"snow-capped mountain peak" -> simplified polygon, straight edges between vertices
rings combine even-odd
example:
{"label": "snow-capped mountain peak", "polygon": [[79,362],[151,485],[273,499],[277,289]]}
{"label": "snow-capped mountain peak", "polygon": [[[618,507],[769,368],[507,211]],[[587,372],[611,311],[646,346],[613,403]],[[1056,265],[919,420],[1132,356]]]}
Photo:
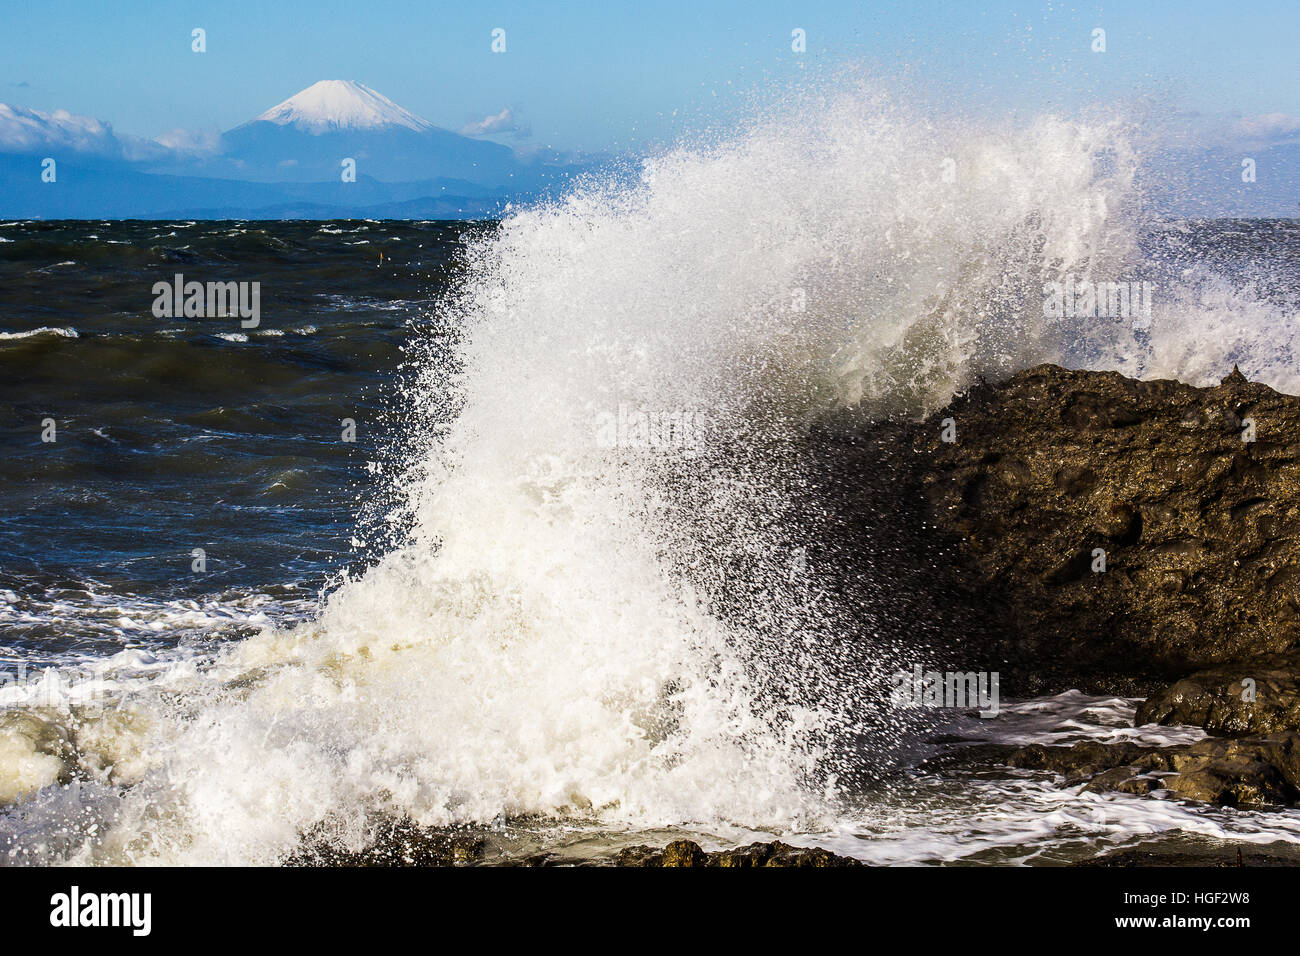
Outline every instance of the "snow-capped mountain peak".
{"label": "snow-capped mountain peak", "polygon": [[396,104],[381,94],[359,83],[340,80],[323,80],[314,84],[258,116],[253,122],[265,121],[282,126],[292,126],[312,134],[351,129],[378,129],[388,127],[401,127],[420,132],[436,129],[431,123]]}

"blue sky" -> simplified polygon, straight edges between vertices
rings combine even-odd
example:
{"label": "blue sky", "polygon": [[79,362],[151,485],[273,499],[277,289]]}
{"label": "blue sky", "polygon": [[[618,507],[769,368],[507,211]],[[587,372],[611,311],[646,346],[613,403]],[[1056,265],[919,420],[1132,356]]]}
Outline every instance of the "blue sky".
{"label": "blue sky", "polygon": [[[319,79],[356,79],[438,124],[455,129],[509,106],[538,145],[587,150],[635,149],[726,120],[757,91],[772,91],[853,65],[886,76],[952,108],[998,111],[1070,107],[1146,96],[1170,111],[1233,115],[1300,114],[1300,70],[1295,69],[1300,3],[1285,2],[1006,3],[983,12],[976,3],[900,2],[721,2],[669,0],[517,3],[359,0],[299,2],[155,2],[64,0],[19,5],[9,0],[0,32],[0,101],[42,110],[61,109],[110,121],[118,132],[149,138],[178,128],[216,130],[233,127]],[[208,52],[191,53],[190,30],[206,29]],[[506,29],[507,53],[491,53],[491,30]],[[807,53],[791,52],[791,29],[807,31]],[[1107,53],[1091,52],[1091,30],[1107,30]]]}

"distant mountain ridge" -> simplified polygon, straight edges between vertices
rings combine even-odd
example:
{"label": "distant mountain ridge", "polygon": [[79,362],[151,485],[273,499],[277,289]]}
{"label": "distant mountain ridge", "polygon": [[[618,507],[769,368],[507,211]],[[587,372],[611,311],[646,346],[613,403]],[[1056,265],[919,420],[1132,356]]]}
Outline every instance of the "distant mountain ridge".
{"label": "distant mountain ridge", "polygon": [[[505,204],[528,202],[589,166],[521,160],[508,146],[443,129],[359,82],[322,79],[231,130],[206,149],[168,149],[156,142],[118,138],[107,123],[59,111],[47,113],[0,104],[0,215],[9,218],[471,218],[497,215]],[[42,180],[41,154],[56,159],[55,181]]]}

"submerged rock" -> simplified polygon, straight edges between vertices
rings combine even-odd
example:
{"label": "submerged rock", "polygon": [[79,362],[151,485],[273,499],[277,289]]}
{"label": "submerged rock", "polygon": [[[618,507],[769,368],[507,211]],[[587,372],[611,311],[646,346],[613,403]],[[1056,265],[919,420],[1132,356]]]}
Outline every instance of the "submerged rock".
{"label": "submerged rock", "polygon": [[1012,750],[1005,761],[1010,767],[1050,772],[1063,776],[1066,786],[1078,784],[1118,767],[1136,767],[1159,749],[1126,742],[1108,743],[1086,741],[1070,746],[1051,746],[1035,744]]}
{"label": "submerged rock", "polygon": [[1284,733],[1255,738],[1210,738],[1191,744],[1168,747],[1150,747],[1127,742],[1106,744],[1091,741],[1067,747],[1032,745],[1013,751],[1006,759],[1010,767],[1059,773],[1069,786],[1085,781],[1085,790],[1147,794],[1162,790],[1178,798],[1226,806],[1293,805],[1300,803],[1300,733]]}
{"label": "submerged rock", "polygon": [[697,844],[688,840],[677,840],[660,849],[643,846],[630,847],[621,851],[615,859],[615,865],[635,867],[716,867],[739,868],[762,867],[848,867],[861,866],[860,861],[837,855],[821,848],[798,848],[779,842],[757,843],[731,850],[706,852]]}
{"label": "submerged rock", "polygon": [[1295,867],[1300,858],[1294,851],[1264,852],[1252,844],[1238,846],[1217,844],[1202,846],[1193,846],[1177,849],[1158,846],[1152,847],[1137,847],[1107,852],[1091,859],[1074,863],[1077,867],[1160,867],[1183,866],[1218,867]]}

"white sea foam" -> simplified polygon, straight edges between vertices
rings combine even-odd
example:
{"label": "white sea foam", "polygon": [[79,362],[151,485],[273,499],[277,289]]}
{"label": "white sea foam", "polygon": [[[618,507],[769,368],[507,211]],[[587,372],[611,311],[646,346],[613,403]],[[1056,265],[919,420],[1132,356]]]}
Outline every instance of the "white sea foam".
{"label": "white sea foam", "polygon": [[79,334],[76,329],[64,327],[40,327],[40,328],[19,332],[0,332],[0,340],[14,340],[46,335],[69,338],[78,338]]}
{"label": "white sea foam", "polygon": [[[1300,812],[1225,808],[1170,799],[1086,791],[1083,784],[1065,787],[1045,773],[1014,772],[1002,780],[978,774],[957,776],[921,775],[882,796],[856,815],[824,833],[796,835],[791,842],[818,845],[877,864],[971,861],[1009,863],[1059,862],[1093,856],[1097,851],[1177,836],[1263,845],[1281,843],[1300,848]],[[1133,726],[1137,700],[1091,697],[1073,690],[1064,694],[1006,705],[995,719],[961,718],[943,730],[971,741],[1061,746],[1086,740],[1165,746],[1192,743],[1206,736],[1199,728]]]}

